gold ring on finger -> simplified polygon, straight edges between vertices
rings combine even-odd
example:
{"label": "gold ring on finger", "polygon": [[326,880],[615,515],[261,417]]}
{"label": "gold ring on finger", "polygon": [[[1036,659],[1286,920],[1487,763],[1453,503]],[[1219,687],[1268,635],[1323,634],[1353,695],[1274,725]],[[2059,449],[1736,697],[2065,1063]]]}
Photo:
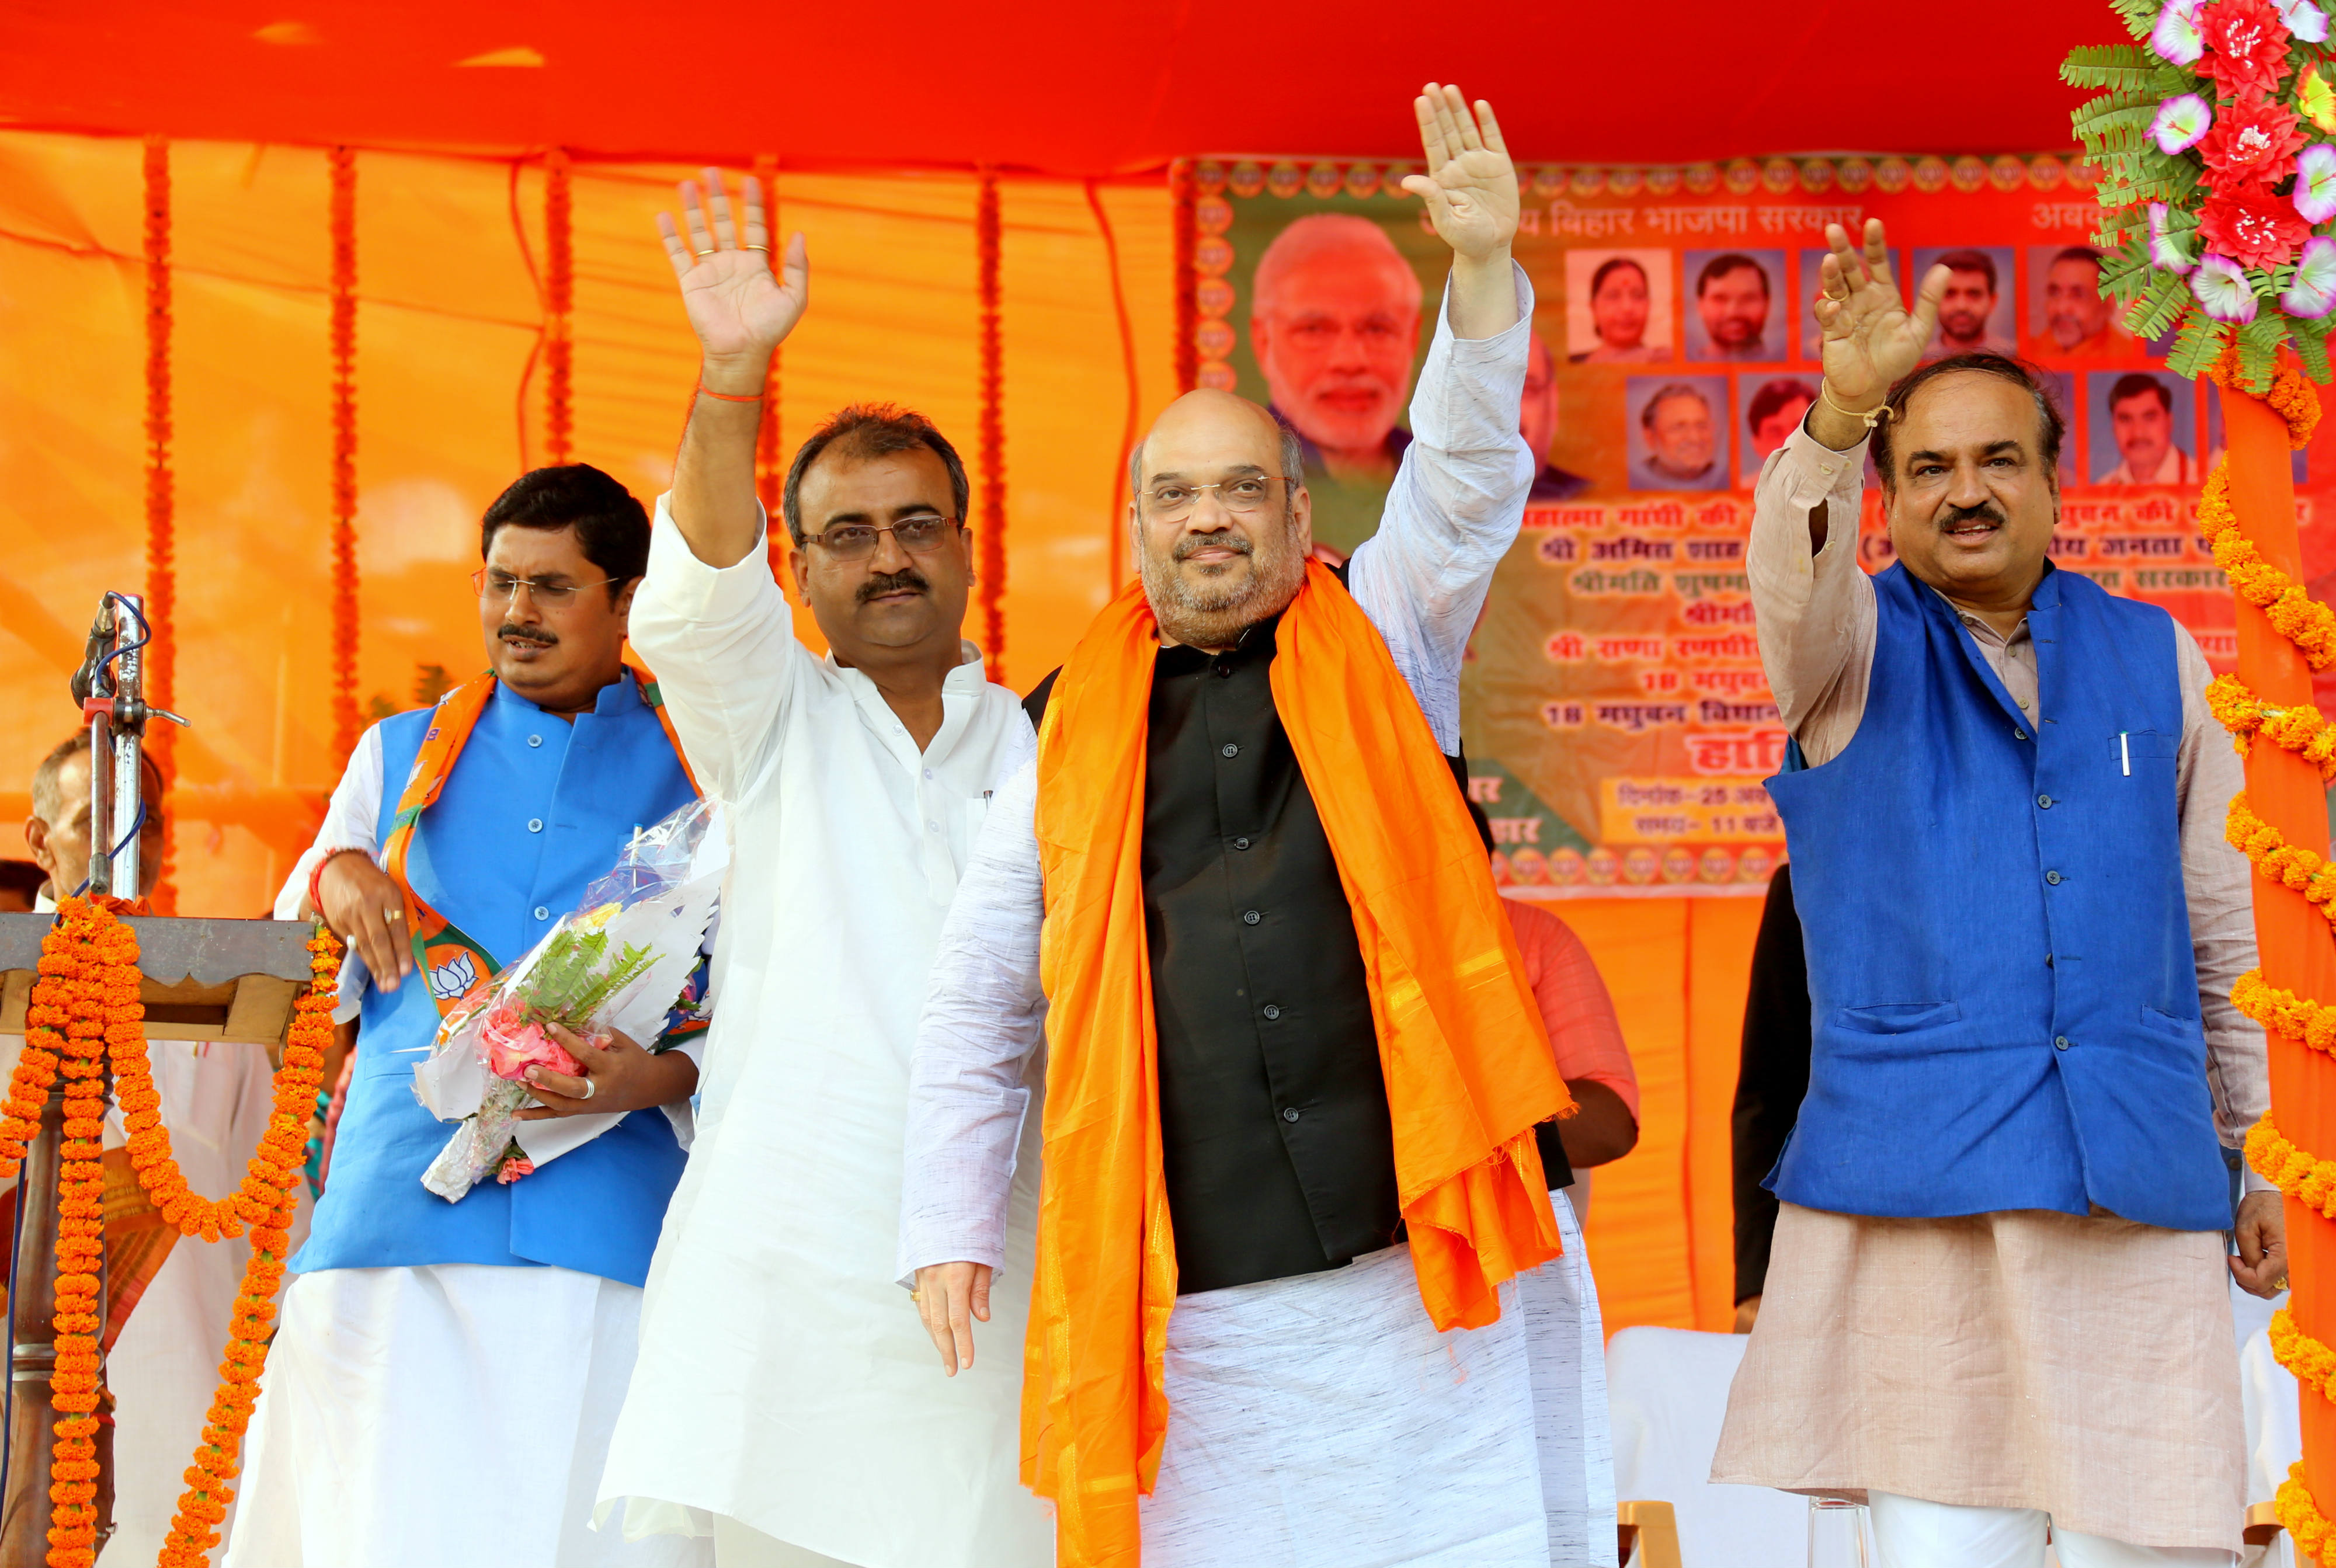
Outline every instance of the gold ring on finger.
{"label": "gold ring on finger", "polygon": [[764,245],[749,244],[741,248],[744,249],[769,254],[769,248]]}
{"label": "gold ring on finger", "polygon": [[396,920],[402,919],[402,910],[394,908],[384,911],[384,920]]}

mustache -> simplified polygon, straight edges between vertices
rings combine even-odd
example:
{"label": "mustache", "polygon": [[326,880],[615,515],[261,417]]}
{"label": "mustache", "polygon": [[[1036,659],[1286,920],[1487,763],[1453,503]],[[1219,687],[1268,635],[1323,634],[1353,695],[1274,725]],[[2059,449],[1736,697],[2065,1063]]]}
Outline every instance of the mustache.
{"label": "mustache", "polygon": [[1224,549],[1243,555],[1252,555],[1255,549],[1253,542],[1237,532],[1228,531],[1206,534],[1186,533],[1179,538],[1172,550],[1172,560],[1183,562],[1202,548]]}
{"label": "mustache", "polygon": [[863,604],[879,596],[901,591],[930,593],[930,586],[926,579],[912,567],[905,567],[899,571],[887,573],[872,573],[856,591],[854,602]]}
{"label": "mustache", "polygon": [[560,639],[553,634],[539,628],[526,627],[507,621],[499,628],[497,638],[529,642],[546,647],[556,646]]}
{"label": "mustache", "polygon": [[2005,525],[2009,520],[2000,506],[1990,501],[1971,506],[1951,506],[1940,514],[1936,526],[1942,531],[1951,530],[1970,521],[1983,521],[1999,527]]}

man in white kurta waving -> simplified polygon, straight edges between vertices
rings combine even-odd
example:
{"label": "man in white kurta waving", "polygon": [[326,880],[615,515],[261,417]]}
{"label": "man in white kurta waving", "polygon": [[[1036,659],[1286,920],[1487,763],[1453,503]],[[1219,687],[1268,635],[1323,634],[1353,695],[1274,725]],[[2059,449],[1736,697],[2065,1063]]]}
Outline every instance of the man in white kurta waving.
{"label": "man in white kurta waving", "polygon": [[[1039,1505],[1015,1480],[1018,1370],[1005,1358],[954,1381],[931,1375],[930,1345],[894,1283],[902,1137],[918,1008],[942,921],[991,792],[1033,749],[1032,731],[1013,694],[990,683],[960,628],[973,574],[963,463],[922,416],[881,405],[842,410],[804,442],[784,486],[793,579],[832,651],[818,659],[794,638],[791,611],[768,566],[754,464],[768,363],[805,306],[807,266],[800,235],[773,276],[758,186],[745,182],[742,224],[713,173],[705,207],[686,185],[686,238],[662,225],[704,364],[671,493],[659,501],[647,575],[632,609],[631,639],[653,667],[696,777],[727,807],[735,847],[714,968],[722,1008],[707,1046],[697,1137],[648,1273],[637,1368],[601,1481],[601,1528],[711,1534],[723,1568],[843,1563],[872,1568],[1015,1568],[1048,1562],[1050,1532]],[[1001,1287],[993,1310],[1019,1333],[1035,1207],[1027,1193],[1012,1226],[1023,1297]]]}

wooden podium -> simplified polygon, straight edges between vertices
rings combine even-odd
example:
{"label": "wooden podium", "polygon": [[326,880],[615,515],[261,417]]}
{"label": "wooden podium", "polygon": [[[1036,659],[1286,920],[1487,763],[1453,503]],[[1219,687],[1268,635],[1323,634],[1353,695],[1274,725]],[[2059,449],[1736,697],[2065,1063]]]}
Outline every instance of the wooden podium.
{"label": "wooden podium", "polygon": [[[265,1048],[279,1061],[297,996],[312,979],[307,922],[181,919],[144,916],[127,920],[138,937],[149,1038],[224,1041],[238,1048]],[[15,1296],[7,1302],[12,1329],[5,1499],[0,1499],[0,1568],[43,1568],[49,1547],[51,1466],[55,1414],[50,1404],[50,1378],[54,1364],[54,1299],[63,1096],[62,1076],[53,1087],[24,1162],[14,1258]],[[46,914],[0,914],[0,1034],[22,1036],[42,942],[52,922]],[[112,1531],[112,1427],[102,1423],[98,1437],[99,1549]]]}

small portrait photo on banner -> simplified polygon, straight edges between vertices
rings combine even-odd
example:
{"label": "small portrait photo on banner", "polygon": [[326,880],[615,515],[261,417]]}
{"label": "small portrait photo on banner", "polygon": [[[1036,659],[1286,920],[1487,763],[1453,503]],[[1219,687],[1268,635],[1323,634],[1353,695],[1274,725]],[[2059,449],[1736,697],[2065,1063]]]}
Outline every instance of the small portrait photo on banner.
{"label": "small portrait photo on banner", "polygon": [[2129,360],[2140,357],[2143,348],[2117,321],[2117,307],[2099,292],[2102,254],[2089,244],[2035,245],[2027,248],[2027,334],[2020,347],[2024,355],[2037,361],[2083,360]]}
{"label": "small portrait photo on banner", "polygon": [[1781,249],[1736,250],[1689,250],[1683,255],[1683,316],[1687,353],[1690,360],[1768,362],[1785,360],[1791,339],[1789,299],[1784,288],[1785,254]]}
{"label": "small portrait photo on banner", "polygon": [[2186,378],[2164,371],[2097,371],[2086,375],[2086,393],[2090,432],[2088,468],[2097,485],[2195,485],[2205,471],[2197,460],[2195,389]]}
{"label": "small portrait photo on banner", "polygon": [[2064,433],[2058,466],[2063,488],[2081,482],[2074,433],[2077,428],[2076,373],[2068,371],[2035,368],[2034,374],[2062,418]]}
{"label": "small portrait photo on banner", "polygon": [[1674,357],[1671,314],[1672,255],[1661,249],[1571,249],[1565,253],[1566,335],[1570,364],[1633,364],[1667,362]]}
{"label": "small portrait photo on banner", "polygon": [[1950,273],[1941,302],[1938,328],[1925,358],[1933,360],[1965,353],[1989,351],[2008,355],[2016,353],[2013,247],[1915,248],[1908,277],[1902,280],[1911,298],[1933,266],[1944,265]]}
{"label": "small portrait photo on banner", "polygon": [[1630,489],[1635,492],[1709,491],[1729,488],[1728,397],[1726,378],[1718,374],[1674,375],[1635,375],[1629,378],[1625,399]]}
{"label": "small portrait photo on banner", "polygon": [[1589,487],[1590,478],[1557,466],[1549,456],[1560,427],[1560,397],[1554,356],[1542,331],[1532,332],[1527,370],[1520,412],[1520,431],[1536,464],[1536,474],[1528,497],[1528,504],[1549,504],[1571,499]]}
{"label": "small portrait photo on banner", "polygon": [[1812,375],[1783,375],[1773,372],[1744,371],[1736,373],[1737,405],[1743,410],[1739,445],[1738,478],[1747,485],[1756,481],[1767,457],[1779,448],[1800,424],[1817,396],[1817,378]]}

